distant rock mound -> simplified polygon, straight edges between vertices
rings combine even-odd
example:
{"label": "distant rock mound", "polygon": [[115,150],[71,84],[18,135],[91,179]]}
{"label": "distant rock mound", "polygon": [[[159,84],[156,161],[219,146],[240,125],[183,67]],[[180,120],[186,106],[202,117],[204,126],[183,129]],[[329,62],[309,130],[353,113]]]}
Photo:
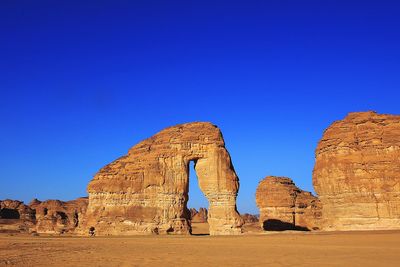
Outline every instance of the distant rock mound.
{"label": "distant rock mound", "polygon": [[319,200],[309,192],[304,191],[298,188],[290,178],[282,177],[268,176],[259,183],[256,193],[256,203],[260,210],[260,215],[259,222],[264,230],[278,231],[285,230],[317,230],[320,228],[321,208]]}
{"label": "distant rock mound", "polygon": [[36,222],[35,217],[35,211],[21,201],[15,200],[5,199],[7,200],[0,201],[0,232],[29,232],[30,228],[32,228]]}
{"label": "distant rock mound", "polygon": [[30,203],[30,207],[36,211],[36,222],[35,229],[37,233],[45,233],[52,234],[69,233],[73,232],[79,225],[85,214],[88,203],[88,198],[78,198],[78,199],[66,202],[58,200],[47,200],[42,202],[36,199],[35,199]]}
{"label": "distant rock mound", "polygon": [[343,120],[334,122],[325,132],[316,149],[316,161],[313,173],[313,182],[315,190],[322,202],[324,223],[324,230],[365,230],[388,229],[400,229],[400,116],[390,115],[381,115],[374,112],[361,112],[357,113],[351,113]]}
{"label": "distant rock mound", "polygon": [[127,155],[123,156],[101,169],[88,185],[89,203],[85,225],[87,230],[90,226],[95,228],[98,235],[164,234],[190,234],[190,213],[187,208],[188,194],[189,162],[194,161],[200,188],[209,202],[208,220],[211,235],[240,234],[243,222],[236,209],[236,199],[239,186],[239,181],[234,169],[220,130],[210,123],[200,122],[179,125],[165,129],[131,148]]}
{"label": "distant rock mound", "polygon": [[249,224],[250,223],[257,223],[259,221],[259,217],[256,215],[251,214],[247,213],[243,213],[245,214],[241,214],[241,216],[245,223]]}
{"label": "distant rock mound", "polygon": [[26,220],[34,222],[35,220],[35,211],[30,208],[29,206],[25,205],[22,201],[6,199],[7,200],[0,201],[0,219],[19,219]]}
{"label": "distant rock mound", "polygon": [[192,208],[190,209],[191,217],[191,222],[198,223],[206,223],[208,218],[208,210],[205,208],[203,208],[201,207],[198,212],[196,209]]}
{"label": "distant rock mound", "polygon": [[35,199],[28,205],[24,205],[22,201],[14,200],[6,200],[0,201],[0,232],[32,232],[53,234],[70,233],[74,233],[74,230],[78,227],[80,222],[84,216],[88,202],[88,198],[78,198],[78,199],[66,202],[55,200],[40,201]]}

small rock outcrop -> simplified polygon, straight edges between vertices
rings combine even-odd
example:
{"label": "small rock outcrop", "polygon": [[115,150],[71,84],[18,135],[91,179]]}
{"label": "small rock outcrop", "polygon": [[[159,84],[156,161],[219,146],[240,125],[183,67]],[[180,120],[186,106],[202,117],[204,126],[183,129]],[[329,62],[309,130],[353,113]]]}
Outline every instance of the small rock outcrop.
{"label": "small rock outcrop", "polygon": [[47,200],[42,202],[36,199],[33,200],[29,205],[31,208],[36,210],[36,223],[35,228],[38,233],[58,234],[63,233],[72,233],[78,227],[80,222],[83,218],[88,204],[88,198],[78,198],[78,199],[65,202],[58,200]]}
{"label": "small rock outcrop", "polygon": [[400,116],[390,115],[381,115],[374,112],[360,112],[358,113],[351,113],[343,120],[334,122],[324,133],[316,150],[316,161],[313,173],[313,182],[315,190],[322,202],[323,214],[323,230],[364,230],[387,229],[400,229]]}
{"label": "small rock outcrop", "polygon": [[190,212],[187,207],[188,195],[189,163],[194,162],[200,188],[209,201],[208,220],[211,235],[240,234],[243,222],[236,209],[236,199],[239,186],[239,181],[234,169],[220,130],[210,123],[198,122],[179,125],[166,129],[132,147],[127,154],[104,167],[98,172],[88,186],[89,202],[84,231],[90,227],[94,227],[97,235],[164,234],[190,234]]}
{"label": "small rock outcrop", "polygon": [[35,211],[21,201],[8,199],[0,201],[0,232],[28,232],[34,225],[36,221],[35,218]]}
{"label": "small rock outcrop", "polygon": [[320,228],[321,208],[319,200],[309,192],[303,191],[298,188],[290,178],[270,176],[262,180],[257,187],[256,196],[256,203],[260,210],[260,216],[259,220],[261,227],[265,230],[279,231],[284,230],[317,230]]}
{"label": "small rock outcrop", "polygon": [[247,213],[243,213],[245,214],[241,214],[242,219],[244,220],[245,224],[255,223],[259,222],[259,217],[256,215],[251,214]]}
{"label": "small rock outcrop", "polygon": [[80,221],[83,219],[88,203],[88,198],[78,198],[78,199],[66,202],[58,200],[47,200],[42,202],[36,199],[35,199],[28,205],[35,211],[36,215],[36,224],[33,229],[38,233],[58,234],[65,233],[73,233],[75,229],[79,226]]}
{"label": "small rock outcrop", "polygon": [[6,199],[7,200],[0,201],[0,219],[18,219],[30,221],[34,222],[35,220],[35,211],[30,208],[29,206],[25,205],[22,201]]}
{"label": "small rock outcrop", "polygon": [[208,218],[208,212],[206,208],[203,208],[201,207],[198,212],[196,209],[192,208],[190,209],[191,217],[191,222],[198,223],[206,223]]}
{"label": "small rock outcrop", "polygon": [[25,205],[22,201],[14,200],[6,200],[0,201],[0,232],[32,232],[52,234],[70,233],[74,233],[75,229],[79,226],[85,214],[88,203],[88,198],[78,198],[78,199],[66,202],[58,200],[47,200],[42,202],[36,199],[32,200],[29,205]]}

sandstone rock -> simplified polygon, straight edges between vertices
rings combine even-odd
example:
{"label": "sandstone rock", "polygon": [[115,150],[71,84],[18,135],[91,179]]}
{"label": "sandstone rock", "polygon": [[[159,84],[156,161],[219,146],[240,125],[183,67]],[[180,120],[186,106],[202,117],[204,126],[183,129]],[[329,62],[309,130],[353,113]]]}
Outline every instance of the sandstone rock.
{"label": "sandstone rock", "polygon": [[185,234],[190,233],[190,213],[187,208],[188,194],[188,182],[189,162],[194,160],[199,185],[209,202],[209,210],[208,219],[211,235],[241,233],[241,227],[243,223],[236,209],[236,198],[239,186],[238,178],[235,172],[228,152],[225,148],[223,137],[219,129],[210,123],[197,122],[179,125],[165,129],[152,137],[141,142],[129,150],[128,154],[107,165],[98,172],[88,186],[89,202],[86,224],[86,228],[94,227],[97,235],[125,235],[149,233],[169,234]]}
{"label": "sandstone rock", "polygon": [[324,230],[400,229],[400,116],[388,115],[380,115],[373,112],[361,112],[359,113],[351,113],[343,120],[335,122],[326,130],[316,150],[316,161],[313,176],[313,182],[315,190],[321,200],[323,208]]}
{"label": "sandstone rock", "polygon": [[21,201],[15,200],[5,199],[7,200],[0,201],[0,232],[29,232],[29,229],[33,227],[35,223],[35,211]]}
{"label": "sandstone rock", "polygon": [[198,212],[195,208],[191,208],[189,209],[190,213],[190,218],[193,218]]}
{"label": "sandstone rock", "polygon": [[7,200],[0,201],[0,219],[19,219],[26,220],[34,222],[35,220],[35,211],[30,208],[29,206],[25,205],[22,201],[6,199]]}
{"label": "sandstone rock", "polygon": [[260,210],[260,217],[259,221],[262,227],[266,230],[316,230],[320,228],[321,209],[319,200],[310,193],[299,189],[290,178],[270,176],[262,180],[259,184],[256,193],[256,203]]}
{"label": "sandstone rock", "polygon": [[32,200],[28,205],[30,208],[35,209],[36,209],[36,207],[42,203],[41,201],[35,198],[35,199]]}
{"label": "sandstone rock", "polygon": [[245,213],[243,214],[241,214],[242,220],[243,218],[244,223],[248,224],[249,223],[254,223],[259,222],[259,217],[256,215]]}
{"label": "sandstone rock", "polygon": [[77,228],[85,213],[88,202],[88,198],[78,198],[78,199],[66,202],[58,200],[49,200],[41,202],[35,198],[30,204],[31,208],[35,209],[36,213],[36,224],[34,230],[38,233],[58,234],[63,233],[72,233]]}
{"label": "sandstone rock", "polygon": [[208,212],[206,208],[203,208],[201,207],[198,212],[196,209],[190,209],[191,217],[191,222],[198,223],[206,223],[208,218]]}

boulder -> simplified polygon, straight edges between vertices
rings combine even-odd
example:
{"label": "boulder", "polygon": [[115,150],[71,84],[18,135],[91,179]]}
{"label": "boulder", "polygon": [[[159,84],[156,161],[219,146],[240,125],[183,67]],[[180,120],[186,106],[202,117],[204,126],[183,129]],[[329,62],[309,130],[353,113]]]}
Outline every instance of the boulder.
{"label": "boulder", "polygon": [[279,231],[284,230],[317,230],[320,228],[321,210],[320,201],[309,192],[304,191],[298,188],[290,178],[282,177],[268,176],[259,183],[256,192],[256,203],[260,210],[260,216],[259,220],[261,227],[265,230]]}
{"label": "boulder", "polygon": [[88,186],[89,202],[84,231],[94,226],[97,235],[167,234],[190,234],[190,213],[187,208],[188,194],[189,162],[194,161],[200,188],[209,201],[209,213],[208,219],[211,235],[240,234],[243,222],[236,209],[236,199],[239,186],[239,181],[234,169],[220,130],[214,124],[203,122],[194,122],[175,126],[166,129],[132,147],[127,154],[104,167],[96,174]]}
{"label": "boulder", "polygon": [[358,113],[351,113],[343,120],[334,122],[324,133],[316,150],[316,161],[313,173],[313,182],[315,190],[322,202],[323,226],[324,230],[365,230],[388,229],[400,229],[400,116],[378,114],[374,112],[360,112]]}

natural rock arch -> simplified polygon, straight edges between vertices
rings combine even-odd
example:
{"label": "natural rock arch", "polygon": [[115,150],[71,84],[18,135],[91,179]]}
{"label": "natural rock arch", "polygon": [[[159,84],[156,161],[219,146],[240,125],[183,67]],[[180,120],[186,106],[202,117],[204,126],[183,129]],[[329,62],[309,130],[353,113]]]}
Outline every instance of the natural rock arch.
{"label": "natural rock arch", "polygon": [[189,179],[189,161],[195,161],[195,168],[200,188],[209,202],[209,221],[211,235],[241,233],[241,226],[243,222],[236,209],[236,199],[239,186],[239,181],[232,164],[220,130],[210,123],[197,122],[174,126],[166,129],[134,146],[127,154],[102,168],[88,185],[89,203],[86,219],[86,228],[94,226],[98,235],[154,233],[164,233],[185,234],[190,233],[190,213],[187,208]]}

